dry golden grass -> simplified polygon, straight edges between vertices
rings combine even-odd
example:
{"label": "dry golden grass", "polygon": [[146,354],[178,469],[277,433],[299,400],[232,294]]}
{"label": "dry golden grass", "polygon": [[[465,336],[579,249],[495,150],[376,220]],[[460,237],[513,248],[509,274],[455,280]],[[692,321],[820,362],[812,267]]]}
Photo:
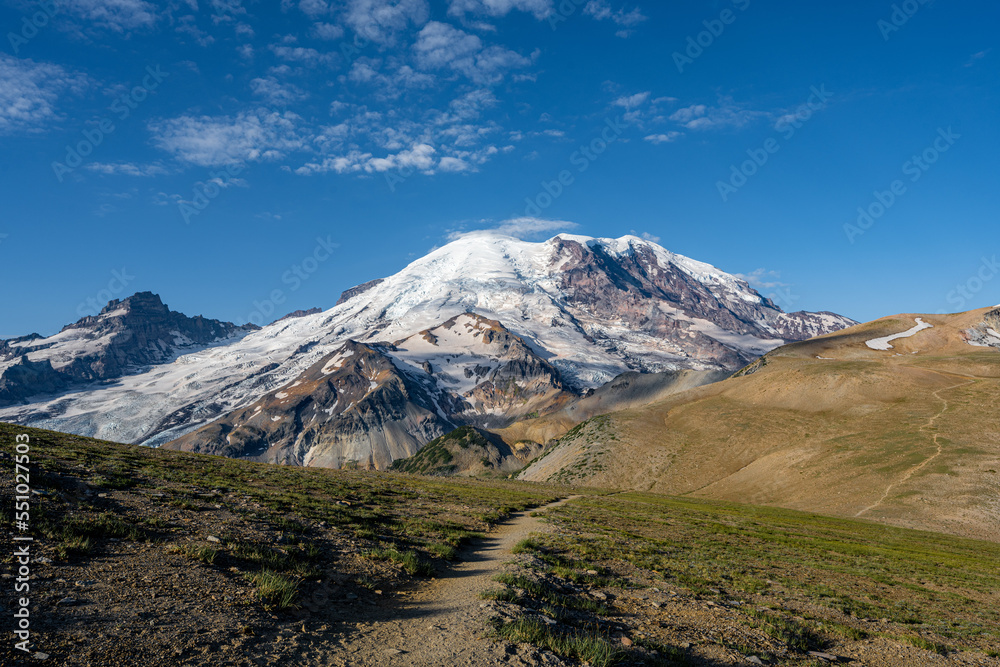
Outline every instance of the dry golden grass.
{"label": "dry golden grass", "polygon": [[522,475],[522,479],[556,481],[780,506],[842,516],[857,516],[901,525],[1000,541],[1000,411],[996,410],[1000,391],[1000,354],[994,349],[969,346],[960,332],[981,320],[986,310],[950,316],[919,316],[936,327],[893,342],[894,350],[871,351],[864,341],[911,329],[915,316],[895,316],[774,351],[760,369],[751,374],[678,394],[656,403],[591,420],[564,436],[560,447],[535,463]]}

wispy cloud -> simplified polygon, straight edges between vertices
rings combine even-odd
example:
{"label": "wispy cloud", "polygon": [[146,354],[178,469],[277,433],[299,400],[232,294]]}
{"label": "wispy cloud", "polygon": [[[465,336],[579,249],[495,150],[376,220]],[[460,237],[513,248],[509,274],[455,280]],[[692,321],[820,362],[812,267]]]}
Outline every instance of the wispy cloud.
{"label": "wispy cloud", "polygon": [[614,11],[605,0],[590,0],[584,7],[584,13],[599,21],[610,20],[622,28],[616,32],[617,37],[626,38],[635,32],[631,29],[648,19],[638,7],[627,12],[622,7]]}
{"label": "wispy cloud", "polygon": [[467,77],[476,84],[496,84],[502,81],[507,71],[526,66],[531,63],[529,59],[515,52],[499,46],[485,47],[479,37],[465,32],[448,24],[437,22],[430,22],[420,32],[413,49],[418,66],[423,70],[450,69]]}
{"label": "wispy cloud", "polygon": [[553,12],[553,0],[451,0],[449,4],[448,15],[463,17],[467,13],[497,17],[505,16],[512,11],[517,10],[533,14],[537,19],[544,19]]}
{"label": "wispy cloud", "polygon": [[56,5],[68,14],[85,20],[89,27],[97,27],[119,32],[152,26],[156,21],[156,9],[155,5],[145,0],[64,0]]}
{"label": "wispy cloud", "polygon": [[622,107],[626,109],[632,109],[640,106],[648,100],[651,94],[649,91],[646,91],[627,96],[620,97],[613,102],[614,105]]}
{"label": "wispy cloud", "polygon": [[297,124],[300,118],[291,112],[281,113],[260,109],[255,111],[241,113],[235,116],[212,117],[208,116],[181,116],[176,118],[149,122],[149,127],[155,145],[171,154],[179,161],[205,167],[209,167],[248,161],[280,158],[289,152],[303,149],[307,144],[299,135]]}
{"label": "wispy cloud", "polygon": [[985,58],[993,49],[989,48],[974,54],[970,57],[969,61],[965,63],[964,67],[972,67],[978,62]]}
{"label": "wispy cloud", "polygon": [[20,59],[0,53],[0,135],[28,132],[32,133],[41,131],[64,117],[57,109],[57,102],[62,95],[68,92],[77,93],[82,92],[89,82],[88,78],[84,75],[71,72],[58,65],[36,62],[29,59]]}
{"label": "wispy cloud", "polygon": [[780,272],[759,268],[748,274],[733,274],[738,278],[743,280],[753,287],[759,290],[771,290],[781,288],[790,287],[788,283],[780,281]]}
{"label": "wispy cloud", "polygon": [[166,168],[159,164],[154,163],[150,164],[139,164],[130,162],[104,163],[96,162],[98,163],[91,163],[86,166],[88,170],[107,175],[122,175],[142,177],[148,177],[168,174],[170,172]]}
{"label": "wispy cloud", "polygon": [[718,106],[709,106],[702,104],[692,105],[678,110],[668,117],[669,119],[690,130],[708,130],[725,128],[729,127],[736,128],[744,127],[754,121],[769,116],[766,112],[750,110],[738,105],[728,98],[723,98]]}
{"label": "wispy cloud", "polygon": [[274,106],[284,106],[307,99],[308,95],[294,84],[279,81],[274,75],[261,78],[256,78],[250,81],[251,90],[255,96]]}
{"label": "wispy cloud", "polygon": [[422,26],[429,20],[430,12],[427,0],[349,0],[344,18],[347,24],[359,35],[366,39],[385,45],[390,45],[396,43],[397,35],[411,25],[418,27]]}
{"label": "wispy cloud", "polygon": [[674,142],[679,138],[683,136],[683,133],[675,131],[669,131],[671,132],[648,135],[644,137],[644,141],[657,145]]}
{"label": "wispy cloud", "polygon": [[458,230],[449,232],[447,236],[449,241],[476,235],[504,235],[526,240],[535,239],[541,236],[546,236],[554,232],[563,231],[578,228],[577,224],[569,221],[540,219],[531,217],[520,217],[503,221],[490,227],[473,230]]}

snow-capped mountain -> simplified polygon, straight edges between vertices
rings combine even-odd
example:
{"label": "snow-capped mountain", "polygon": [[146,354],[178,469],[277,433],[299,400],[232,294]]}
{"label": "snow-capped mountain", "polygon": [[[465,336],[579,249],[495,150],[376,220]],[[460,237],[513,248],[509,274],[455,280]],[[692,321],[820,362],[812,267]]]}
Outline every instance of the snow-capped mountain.
{"label": "snow-capped mountain", "polygon": [[65,390],[96,381],[114,379],[146,367],[169,362],[179,353],[208,345],[231,342],[257,328],[253,325],[239,326],[198,316],[192,318],[171,310],[153,293],[142,292],[123,300],[112,300],[98,315],[85,317],[47,338],[35,334],[10,340],[0,341],[0,407],[29,402],[32,396]]}
{"label": "snow-capped mountain", "polygon": [[[536,401],[533,386],[555,402],[563,394],[599,386],[625,370],[658,371],[681,369],[734,370],[784,342],[804,339],[855,324],[851,319],[828,313],[785,313],[736,277],[636,237],[599,239],[563,234],[538,244],[489,233],[470,234],[435,250],[388,278],[371,281],[345,292],[331,310],[283,320],[225,342],[204,347],[118,379],[112,386],[93,386],[0,411],[0,419],[123,441],[161,445],[222,417],[217,433],[247,422],[246,408],[259,405],[263,414],[282,390],[298,381],[322,391],[333,390],[322,369],[352,345],[362,345],[397,373],[407,402],[429,412],[441,424],[425,433],[409,433],[415,443],[452,424],[515,418]],[[347,409],[342,402],[329,414],[330,426],[319,428],[316,413],[295,413],[294,434],[278,436],[263,428],[252,449],[282,441],[290,460],[308,464],[312,445],[301,437],[312,422],[316,438],[330,436],[351,409],[361,414],[367,393],[383,391],[380,379],[352,378]],[[510,359],[502,346],[475,344],[472,331],[485,322],[512,346],[524,346]],[[364,438],[352,440],[350,457],[333,449],[313,451],[315,461],[363,460]],[[382,416],[363,423],[370,432],[398,419]],[[369,443],[369,459],[375,462],[378,445]],[[285,417],[269,415],[275,425]]]}

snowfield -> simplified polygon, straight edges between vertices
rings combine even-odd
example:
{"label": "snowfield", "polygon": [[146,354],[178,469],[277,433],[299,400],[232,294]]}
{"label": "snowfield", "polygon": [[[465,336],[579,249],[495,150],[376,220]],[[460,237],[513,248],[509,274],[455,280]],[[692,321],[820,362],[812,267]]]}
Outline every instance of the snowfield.
{"label": "snowfield", "polygon": [[885,351],[894,349],[890,342],[899,339],[911,337],[922,331],[933,327],[933,325],[923,321],[922,318],[915,318],[916,326],[911,329],[901,333],[881,338],[866,341],[866,345],[871,349]]}

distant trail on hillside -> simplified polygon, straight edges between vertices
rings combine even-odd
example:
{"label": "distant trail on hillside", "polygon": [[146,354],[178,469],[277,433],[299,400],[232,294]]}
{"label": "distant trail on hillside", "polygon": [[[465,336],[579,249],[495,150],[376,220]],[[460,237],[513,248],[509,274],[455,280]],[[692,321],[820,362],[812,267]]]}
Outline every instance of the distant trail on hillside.
{"label": "distant trail on hillside", "polygon": [[[859,511],[855,516],[860,517],[879,506],[886,501],[894,489],[905,483],[917,473],[939,457],[943,452],[939,434],[933,433],[933,442],[936,447],[936,452],[922,462],[906,471],[902,478],[890,484],[882,496],[873,504]],[[937,420],[946,413],[949,408],[949,403],[940,393],[973,384],[978,381],[974,376],[938,371],[921,367],[919,368],[942,375],[955,375],[962,377],[971,378],[964,382],[937,390],[931,394],[944,404],[941,410],[932,416],[925,425],[918,430],[925,431],[933,427]]]}
{"label": "distant trail on hillside", "polygon": [[484,538],[469,545],[459,556],[461,561],[442,577],[412,592],[396,604],[367,609],[359,605],[354,627],[337,645],[312,646],[299,659],[301,665],[328,665],[357,667],[391,665],[495,665],[501,662],[506,665],[530,664],[506,653],[502,646],[487,637],[479,593],[495,585],[491,579],[501,572],[503,563],[510,559],[512,547],[531,534],[549,532],[553,529],[538,514],[581,497],[573,496],[527,512],[517,513]]}

